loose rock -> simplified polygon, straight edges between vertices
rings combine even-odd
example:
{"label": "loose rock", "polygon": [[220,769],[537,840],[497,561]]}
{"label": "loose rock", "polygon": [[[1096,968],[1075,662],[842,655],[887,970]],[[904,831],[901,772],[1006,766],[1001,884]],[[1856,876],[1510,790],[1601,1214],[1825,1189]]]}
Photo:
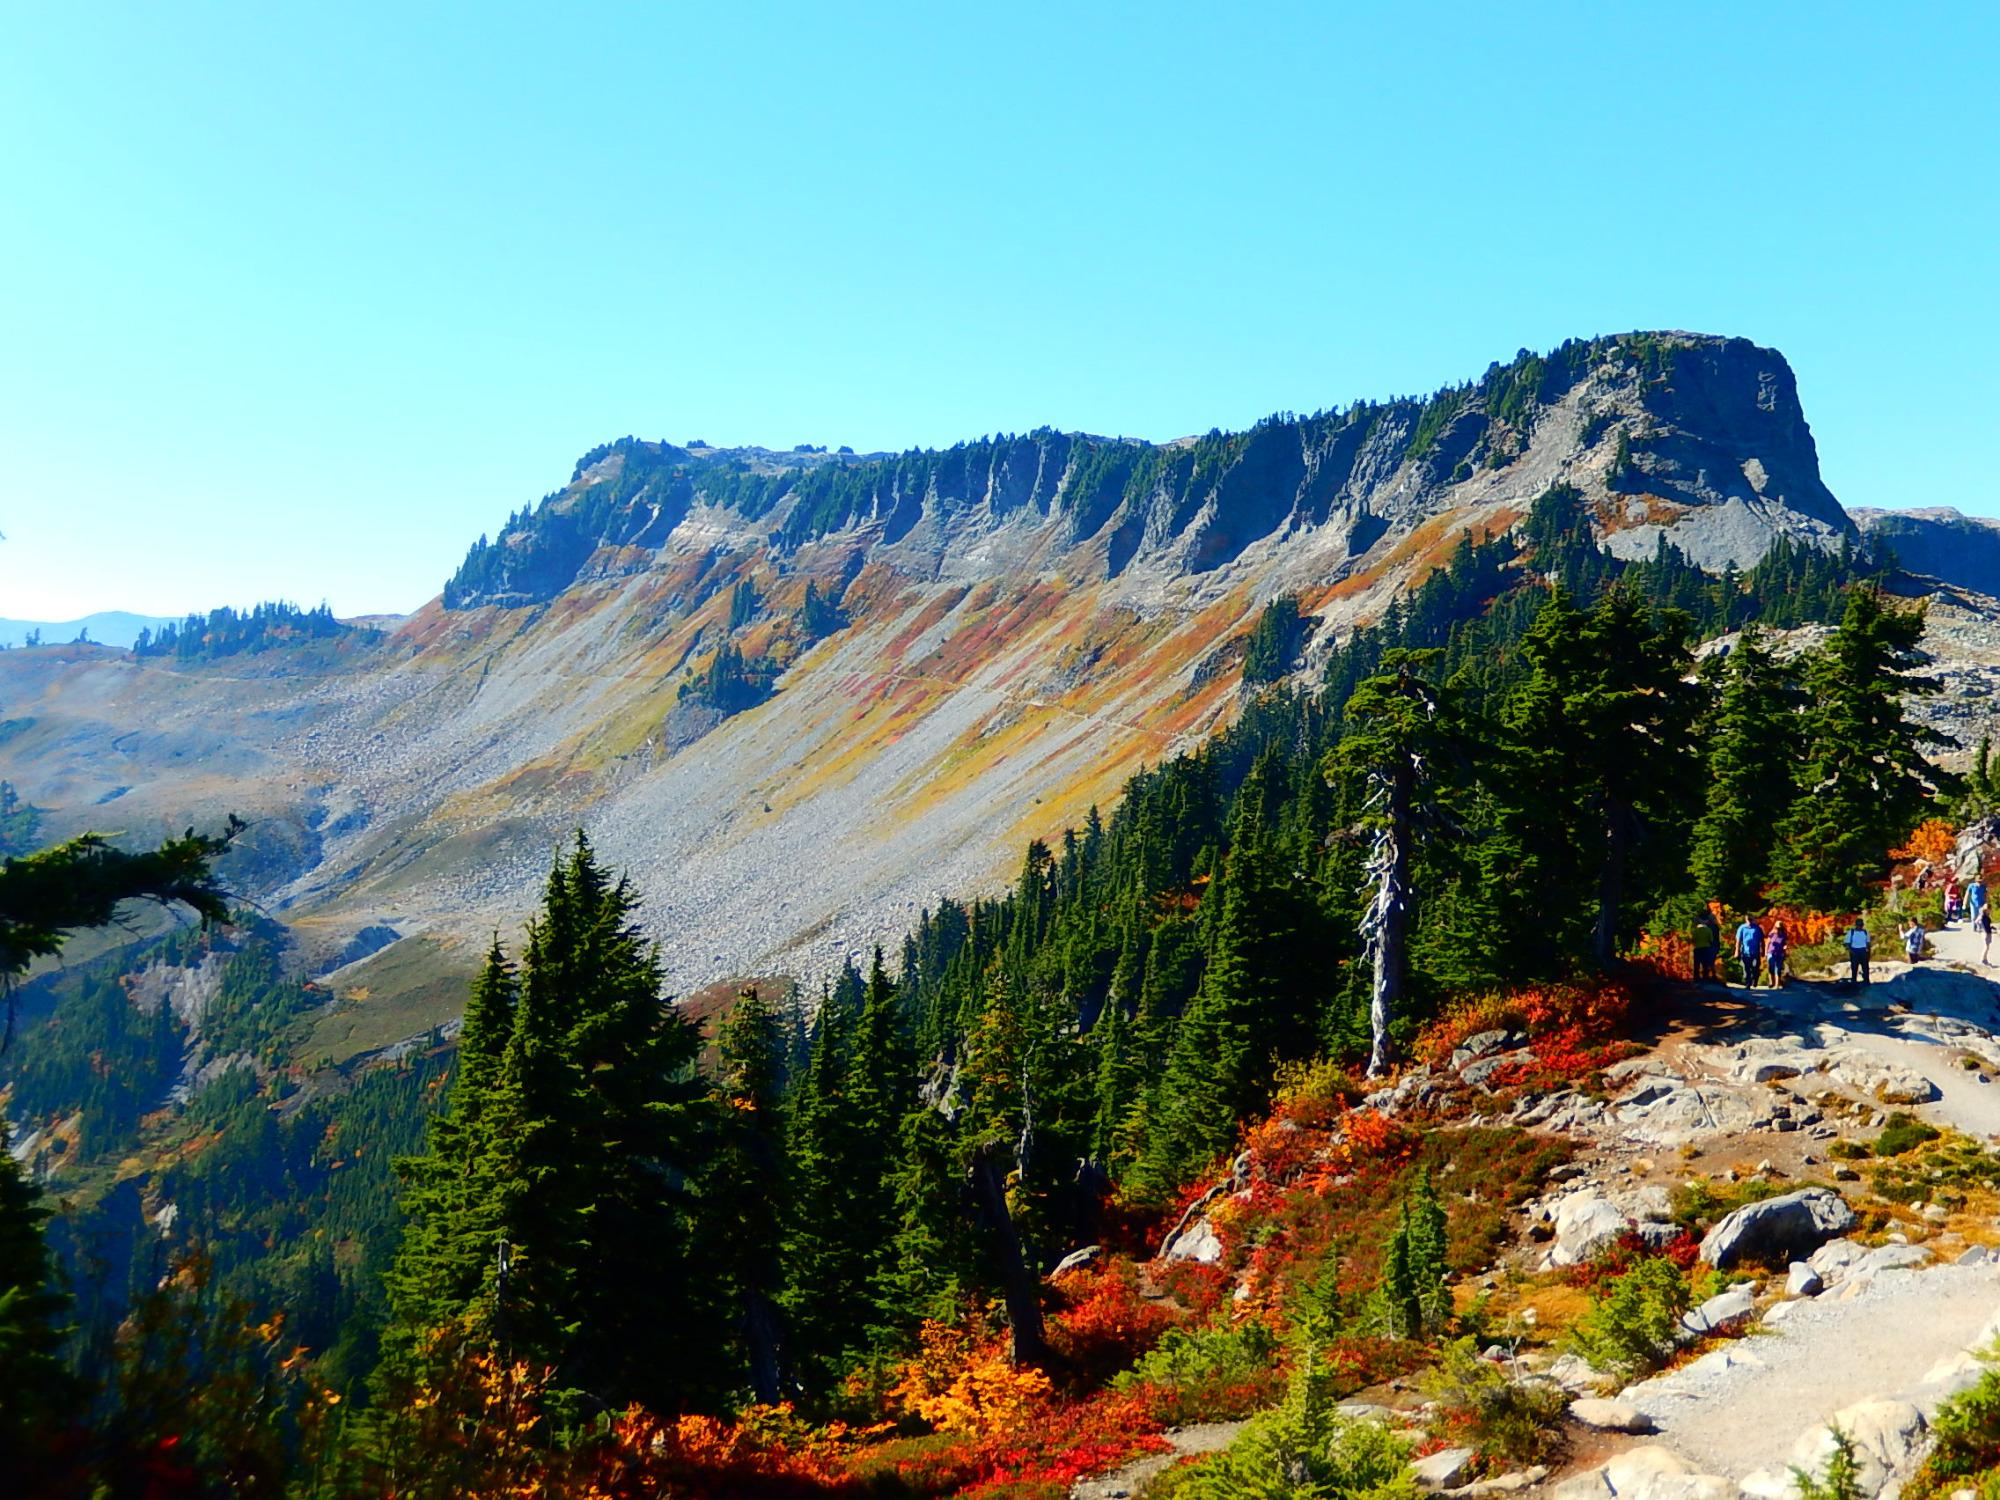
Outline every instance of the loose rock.
{"label": "loose rock", "polygon": [[1654,1425],[1651,1420],[1631,1403],[1620,1400],[1603,1398],[1585,1398],[1572,1402],[1569,1415],[1584,1425],[1600,1430],[1627,1433],[1652,1432]]}
{"label": "loose rock", "polygon": [[1476,1456],[1476,1451],[1468,1446],[1444,1449],[1412,1462],[1411,1470],[1419,1486],[1428,1491],[1448,1490],[1467,1475]]}

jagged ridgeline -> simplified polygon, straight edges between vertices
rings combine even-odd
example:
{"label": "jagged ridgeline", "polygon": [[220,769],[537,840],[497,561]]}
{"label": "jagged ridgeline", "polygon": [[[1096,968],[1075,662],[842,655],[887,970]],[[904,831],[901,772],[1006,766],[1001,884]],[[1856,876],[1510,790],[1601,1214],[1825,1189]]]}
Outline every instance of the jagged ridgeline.
{"label": "jagged ridgeline", "polygon": [[[866,524],[885,546],[945,533],[976,511],[990,524],[1021,515],[1054,523],[1060,544],[1095,543],[1094,563],[1113,577],[1148,554],[1172,555],[1178,571],[1198,573],[1224,565],[1265,535],[1349,518],[1348,553],[1357,557],[1385,532],[1398,499],[1459,489],[1476,496],[1525,457],[1539,424],[1561,408],[1583,453],[1603,449],[1606,494],[1645,497],[1639,508],[1657,521],[1726,497],[1753,501],[1782,490],[1785,506],[1827,542],[1853,530],[1819,479],[1791,375],[1782,360],[1746,341],[1644,333],[1568,342],[1546,355],[1523,352],[1479,378],[1425,397],[1359,402],[1307,416],[1279,412],[1246,430],[1159,444],[1042,429],[895,455],[706,448],[626,438],[583,455],[567,487],[511,517],[495,539],[480,538],[444,589],[447,608],[542,602],[579,580],[636,571],[697,506],[711,506],[761,530],[781,552]],[[1766,456],[1747,465],[1727,446],[1753,421]]]}

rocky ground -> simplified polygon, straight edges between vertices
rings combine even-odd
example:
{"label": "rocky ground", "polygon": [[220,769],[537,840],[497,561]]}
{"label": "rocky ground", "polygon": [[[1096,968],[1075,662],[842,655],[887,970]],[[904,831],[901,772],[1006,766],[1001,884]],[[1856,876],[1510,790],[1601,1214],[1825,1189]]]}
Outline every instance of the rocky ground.
{"label": "rocky ground", "polygon": [[[1552,1492],[1563,1500],[1798,1500],[1790,1467],[1822,1471],[1835,1423],[1858,1444],[1864,1493],[1893,1495],[1919,1462],[1937,1403],[1978,1378],[1978,1351],[2000,1334],[2000,1200],[1990,1193],[1933,1191],[1936,1202],[1885,1203],[1871,1198],[1840,1142],[1871,1138],[1898,1112],[1985,1145],[2000,1144],[2000,969],[1985,964],[1977,939],[1962,925],[1933,935],[1934,956],[1918,966],[1880,962],[1868,987],[1811,975],[1782,990],[1687,986],[1670,1012],[1654,1017],[1644,1052],[1610,1068],[1603,1096],[1568,1090],[1520,1098],[1494,1115],[1567,1137],[1581,1149],[1541,1199],[1525,1204],[1516,1251],[1480,1281],[1493,1290],[1522,1275],[1579,1264],[1628,1233],[1664,1243],[1680,1231],[1672,1222],[1672,1190],[1690,1177],[1761,1178],[1781,1195],[1716,1226],[1702,1252],[1732,1265],[1731,1240],[1785,1214],[1819,1214],[1796,1263],[1784,1274],[1743,1263],[1744,1279],[1688,1316],[1691,1334],[1731,1336],[1688,1362],[1622,1390],[1570,1354],[1493,1352],[1529,1378],[1556,1381],[1572,1394],[1570,1460],[1561,1467],[1466,1485],[1464,1449],[1431,1456],[1418,1471],[1425,1488],[1465,1499],[1512,1491]],[[1471,1040],[1446,1069],[1414,1068],[1371,1102],[1394,1112],[1489,1078],[1528,1049],[1498,1031]],[[1075,1491],[1098,1500],[1144,1492],[1144,1480],[1174,1460],[1158,1455]],[[1212,1247],[1197,1218],[1165,1250],[1201,1259]],[[1414,1398],[1379,1392],[1393,1406]]]}

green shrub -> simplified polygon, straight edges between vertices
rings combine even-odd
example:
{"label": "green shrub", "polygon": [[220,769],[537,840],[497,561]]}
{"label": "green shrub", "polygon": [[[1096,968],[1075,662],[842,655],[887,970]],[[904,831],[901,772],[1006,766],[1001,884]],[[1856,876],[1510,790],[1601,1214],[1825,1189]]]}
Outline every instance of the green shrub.
{"label": "green shrub", "polygon": [[1912,1203],[1927,1200],[1952,1206],[1963,1205],[1966,1193],[1976,1189],[2000,1190],[2000,1153],[1956,1132],[1950,1132],[1897,1155],[1884,1155],[1871,1177],[1875,1193],[1893,1202]]}
{"label": "green shrub", "polygon": [[1883,1157],[1900,1156],[1940,1138],[1941,1131],[1905,1112],[1897,1111],[1890,1115],[1873,1146],[1874,1154]]}
{"label": "green shrub", "polygon": [[1990,1365],[1974,1385],[1942,1402],[1930,1424],[1934,1445],[1905,1494],[1916,1499],[1961,1488],[1974,1488],[1984,1495],[2000,1481],[2000,1370],[1989,1363],[2000,1357],[2000,1342],[1980,1354]]}
{"label": "green shrub", "polygon": [[1843,1139],[1835,1141],[1828,1149],[1828,1155],[1834,1159],[1845,1160],[1863,1160],[1872,1158],[1874,1154],[1873,1148],[1864,1143]]}
{"label": "green shrub", "polygon": [[1859,1472],[1853,1441],[1837,1425],[1831,1429],[1834,1447],[1823,1476],[1815,1477],[1796,1465],[1791,1466],[1790,1471],[1801,1500],[1862,1500],[1863,1493],[1859,1480]]}
{"label": "green shrub", "polygon": [[1572,1330],[1571,1342],[1577,1352],[1597,1368],[1627,1377],[1657,1368],[1674,1350],[1680,1317],[1692,1303],[1692,1287],[1676,1266],[1664,1257],[1651,1257],[1611,1281],[1593,1298],[1593,1305]]}
{"label": "green shrub", "polygon": [[1170,1471],[1146,1489],[1149,1500],[1395,1500],[1416,1500],[1418,1490],[1408,1465],[1410,1446],[1380,1422],[1343,1420],[1337,1412],[1332,1378],[1309,1337],[1302,1340],[1283,1404],[1251,1421],[1228,1449],[1191,1467]]}
{"label": "green shrub", "polygon": [[1165,1333],[1159,1344],[1111,1382],[1120,1391],[1148,1386],[1169,1396],[1164,1414],[1173,1421],[1201,1416],[1236,1415],[1264,1404],[1275,1394],[1278,1341],[1262,1321],[1251,1320],[1233,1327],[1174,1328]]}
{"label": "green shrub", "polygon": [[1738,1208],[1777,1195],[1781,1190],[1779,1185],[1761,1176],[1752,1176],[1733,1182],[1704,1177],[1691,1179],[1675,1188],[1672,1197],[1673,1218],[1691,1232],[1699,1232]]}
{"label": "green shrub", "polygon": [[1440,1363],[1421,1382],[1424,1394],[1439,1405],[1438,1422],[1448,1440],[1470,1442],[1483,1456],[1518,1466],[1540,1462],[1559,1453],[1564,1443],[1563,1419],[1568,1400],[1560,1390],[1545,1383],[1528,1384],[1515,1379],[1504,1367],[1480,1358],[1475,1340],[1466,1337],[1445,1345]]}

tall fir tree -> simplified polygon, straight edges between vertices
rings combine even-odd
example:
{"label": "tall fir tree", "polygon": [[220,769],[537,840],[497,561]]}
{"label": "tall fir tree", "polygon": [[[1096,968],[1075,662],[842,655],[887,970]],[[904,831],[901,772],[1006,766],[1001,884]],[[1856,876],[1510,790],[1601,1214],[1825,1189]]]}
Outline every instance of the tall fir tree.
{"label": "tall fir tree", "polygon": [[843,1001],[841,985],[822,1003],[815,1021],[809,1064],[790,1100],[787,1140],[793,1195],[785,1242],[786,1283],[782,1300],[795,1366],[809,1387],[824,1389],[866,1354],[875,1317],[874,1296],[880,1265],[883,1220],[867,1218],[882,1183],[868,1180],[868,1163],[880,1164],[885,1143],[864,1141],[857,1095],[860,1088],[857,1037],[864,1020],[866,984],[853,1001]]}
{"label": "tall fir tree", "polygon": [[[491,959],[481,979],[481,1021],[472,1039],[471,1073],[480,1088],[455,1099],[446,1153],[412,1172],[421,1212],[395,1272],[404,1345],[419,1345],[430,1328],[458,1326],[505,1353],[554,1370],[555,1410],[573,1419],[635,1401],[668,1412],[715,1393],[718,1314],[708,1283],[692,1266],[694,1197],[705,1168],[707,1102],[694,1072],[699,1032],[664,1004],[657,958],[631,920],[640,900],[626,881],[610,879],[581,835],[548,876],[541,914],[530,924],[520,973],[511,985],[511,1027],[496,1066],[484,1061],[510,986],[503,964]],[[440,1181],[460,1156],[471,1165],[468,1185]]]}
{"label": "tall fir tree", "polygon": [[447,1105],[428,1125],[425,1154],[396,1162],[402,1181],[403,1234],[387,1283],[391,1316],[383,1341],[383,1375],[393,1383],[417,1376],[431,1354],[445,1356],[467,1339],[482,1345],[492,1338],[491,1315],[503,1218],[502,1191],[507,1165],[504,1143],[493,1139],[487,1114],[513,1028],[518,979],[496,936],[470,994],[459,1037],[457,1065]]}
{"label": "tall fir tree", "polygon": [[1495,957],[1499,971],[1516,978],[1555,972],[1584,961],[1608,967],[1620,941],[1684,870],[1685,827],[1698,768],[1690,734],[1700,705],[1699,690],[1688,681],[1687,620],[1672,610],[1655,615],[1634,594],[1612,587],[1590,612],[1582,612],[1560,588],[1551,593],[1521,645],[1529,673],[1511,695],[1503,715],[1507,739],[1500,763],[1485,777],[1497,835],[1484,848],[1485,874],[1497,905]]}
{"label": "tall fir tree", "polygon": [[1766,648],[1755,626],[1746,626],[1722,668],[1719,701],[1708,738],[1707,773],[1703,812],[1693,831],[1690,867],[1696,898],[1742,912],[1756,909],[1771,878],[1775,830],[1787,819],[1795,792],[1793,775],[1798,753],[1799,706],[1795,681]]}
{"label": "tall fir tree", "polygon": [[1833,913],[1857,911],[1887,873],[1890,850],[1907,838],[1949,778],[1926,759],[1925,751],[1954,743],[1910,719],[1902,707],[1905,697],[1934,695],[1941,689],[1937,679],[1919,675],[1924,618],[1921,609],[1894,609],[1873,588],[1850,588],[1839,627],[1806,662],[1805,753],[1797,772],[1797,798],[1781,829],[1778,871],[1782,899],[1801,908]]}
{"label": "tall fir tree", "polygon": [[783,1017],[759,987],[744,989],[717,1033],[718,1144],[706,1200],[705,1239],[718,1250],[718,1271],[730,1289],[752,1394],[762,1404],[782,1401],[790,1383],[779,1303],[784,1287],[783,1236],[791,1204],[783,1128],[786,1042]]}

